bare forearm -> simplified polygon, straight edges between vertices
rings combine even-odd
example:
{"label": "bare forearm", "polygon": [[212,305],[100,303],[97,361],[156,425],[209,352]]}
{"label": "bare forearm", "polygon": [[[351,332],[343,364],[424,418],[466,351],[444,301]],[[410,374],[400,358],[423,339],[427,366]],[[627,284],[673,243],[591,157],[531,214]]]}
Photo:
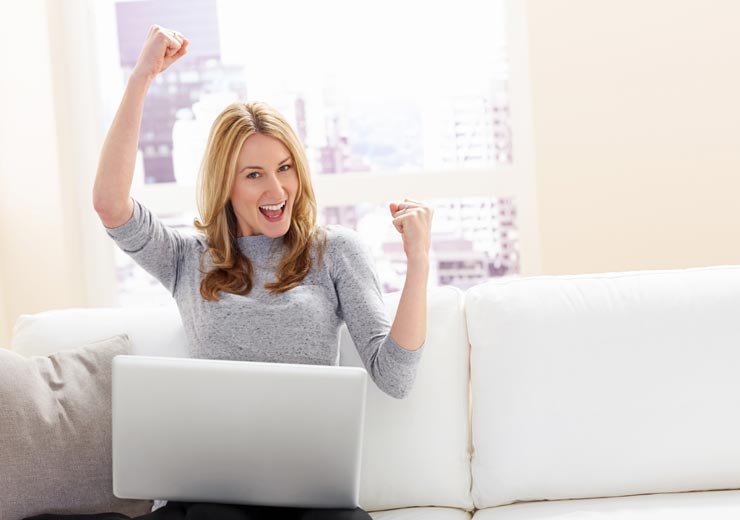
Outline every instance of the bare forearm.
{"label": "bare forearm", "polygon": [[413,351],[419,349],[422,345],[426,336],[427,292],[427,286],[429,270],[429,261],[426,256],[408,260],[406,277],[395,318],[390,332],[392,339],[402,348]]}
{"label": "bare forearm", "polygon": [[154,24],[150,26],[148,34],[126,87],[122,100],[103,144],[93,191],[93,205],[105,227],[117,227],[125,222],[133,210],[133,202],[130,198],[130,192],[134,171],[141,122],[146,94],[151,83],[155,77],[185,55],[189,40],[179,32]]}
{"label": "bare forearm", "polygon": [[93,192],[93,206],[98,213],[119,213],[128,204],[134,171],[144,103],[147,91],[151,82],[151,78],[135,72],[129,79],[121,102],[107,135],[101,151]]}

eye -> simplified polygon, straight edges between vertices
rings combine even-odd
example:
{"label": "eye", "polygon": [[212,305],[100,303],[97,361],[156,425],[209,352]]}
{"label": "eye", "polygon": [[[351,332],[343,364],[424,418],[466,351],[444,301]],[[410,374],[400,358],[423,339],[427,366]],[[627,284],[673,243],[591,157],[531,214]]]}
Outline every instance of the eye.
{"label": "eye", "polygon": [[251,172],[246,175],[246,178],[254,179],[257,177],[252,177],[252,175],[259,175],[259,172]]}
{"label": "eye", "polygon": [[286,165],[281,166],[279,170],[281,172],[283,172],[288,170],[293,166],[289,164],[284,164]]}

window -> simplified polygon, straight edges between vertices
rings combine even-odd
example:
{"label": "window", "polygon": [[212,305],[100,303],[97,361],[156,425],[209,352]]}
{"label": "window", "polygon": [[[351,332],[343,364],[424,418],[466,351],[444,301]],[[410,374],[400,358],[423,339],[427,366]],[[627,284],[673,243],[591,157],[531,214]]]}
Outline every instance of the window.
{"label": "window", "polygon": [[[113,20],[119,54],[122,85],[132,70],[151,22],[177,29],[191,40],[187,56],[155,79],[148,94],[140,136],[139,157],[133,194],[162,217],[192,221],[195,204],[194,184],[212,120],[228,103],[241,99],[262,99],[279,109],[291,122],[307,150],[322,221],[357,228],[375,252],[379,273],[386,292],[401,289],[405,259],[386,202],[407,197],[423,200],[435,208],[430,285],[452,284],[464,288],[495,276],[516,275],[526,263],[536,269],[536,247],[522,249],[521,244],[536,244],[533,192],[528,144],[526,89],[513,88],[512,80],[526,88],[526,79],[512,77],[512,71],[523,71],[521,46],[522,32],[511,9],[522,10],[518,3],[505,0],[460,0],[453,5],[377,0],[363,4],[338,1],[245,3],[236,1],[187,0],[175,10],[164,0],[112,1],[95,4],[101,20]],[[121,295],[134,295],[144,276],[123,275],[135,270],[127,256],[117,254]]]}
{"label": "window", "polygon": [[[517,244],[517,231],[514,227],[515,211],[512,200],[505,198],[480,198],[450,199],[428,199],[427,204],[434,208],[433,240],[430,252],[430,286],[443,285],[453,285],[464,289],[493,277],[519,273],[519,262]],[[361,204],[323,208],[319,220],[321,224],[339,224],[355,229],[372,246],[383,290],[387,292],[402,290],[406,272],[406,259],[400,234],[392,226],[388,226],[388,210],[385,205]]]}

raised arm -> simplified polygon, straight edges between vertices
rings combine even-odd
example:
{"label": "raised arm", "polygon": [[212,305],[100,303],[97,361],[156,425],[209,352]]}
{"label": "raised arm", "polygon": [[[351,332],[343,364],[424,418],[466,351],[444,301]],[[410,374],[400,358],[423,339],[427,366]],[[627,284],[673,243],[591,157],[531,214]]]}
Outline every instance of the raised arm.
{"label": "raised arm", "polygon": [[429,254],[431,242],[431,227],[434,209],[422,203],[407,198],[401,203],[392,202],[389,207],[393,220],[393,224],[402,236],[404,250],[407,257],[407,270],[405,282],[390,334],[396,343],[403,348],[413,351],[425,342],[426,334],[427,296],[427,287],[429,271]]}
{"label": "raised arm", "polygon": [[383,299],[380,281],[370,249],[361,239],[356,231],[338,226],[333,227],[335,233],[329,257],[330,270],[339,303],[339,315],[345,322],[361,359],[370,376],[380,390],[395,398],[405,398],[412,388],[423,350],[423,345],[416,343],[413,350],[399,345],[391,335],[391,325]]}
{"label": "raised arm", "polygon": [[157,25],[152,25],[136,64],[127,84],[122,100],[103,144],[93,190],[93,205],[104,226],[112,228],[125,224],[133,215],[134,205],[130,193],[136,158],[137,148],[145,98],[149,87],[154,78],[185,54],[189,41],[178,33]]}

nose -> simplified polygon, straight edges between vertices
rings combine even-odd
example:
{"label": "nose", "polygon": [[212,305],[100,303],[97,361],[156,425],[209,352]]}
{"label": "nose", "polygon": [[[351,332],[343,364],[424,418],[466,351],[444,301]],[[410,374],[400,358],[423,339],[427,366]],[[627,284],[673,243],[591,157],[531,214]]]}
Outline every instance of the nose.
{"label": "nose", "polygon": [[276,202],[285,198],[286,191],[283,188],[280,178],[275,173],[271,173],[268,177],[266,189],[266,193],[268,194],[271,201]]}

